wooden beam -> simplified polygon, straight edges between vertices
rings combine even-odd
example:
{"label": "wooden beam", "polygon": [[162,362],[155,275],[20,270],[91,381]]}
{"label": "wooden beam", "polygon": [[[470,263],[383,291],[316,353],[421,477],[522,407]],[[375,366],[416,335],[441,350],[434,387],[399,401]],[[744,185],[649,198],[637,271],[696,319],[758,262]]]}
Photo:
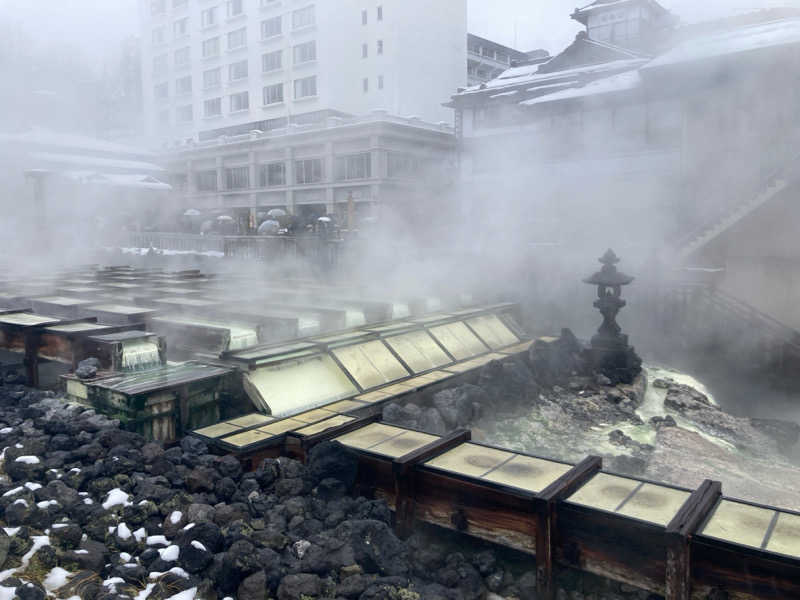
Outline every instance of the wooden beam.
{"label": "wooden beam", "polygon": [[392,469],[395,492],[395,528],[400,538],[408,537],[413,529],[415,501],[415,475],[413,467],[466,442],[471,439],[471,431],[466,429],[458,429],[426,445],[393,460]]}
{"label": "wooden beam", "polygon": [[596,474],[602,467],[602,458],[597,456],[589,456],[556,480],[539,493],[534,503],[537,522],[536,531],[536,550],[537,596],[545,600],[550,600],[555,597],[555,588],[553,580],[554,551],[556,542],[556,502],[570,496]]}
{"label": "wooden beam", "polygon": [[665,600],[689,600],[691,596],[692,585],[691,566],[691,550],[690,539],[699,526],[716,504],[721,495],[721,483],[706,479],[690,496],[666,528],[667,544],[666,578],[665,585]]}

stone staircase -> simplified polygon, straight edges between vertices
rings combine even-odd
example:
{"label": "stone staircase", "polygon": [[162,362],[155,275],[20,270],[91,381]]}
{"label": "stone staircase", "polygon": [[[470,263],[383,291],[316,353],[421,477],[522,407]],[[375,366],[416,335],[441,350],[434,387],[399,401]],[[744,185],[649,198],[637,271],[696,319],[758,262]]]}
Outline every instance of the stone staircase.
{"label": "stone staircase", "polygon": [[675,257],[679,262],[683,262],[694,254],[698,250],[716,238],[721,234],[779,194],[789,187],[789,182],[783,178],[770,178],[765,186],[756,194],[737,206],[732,210],[719,214],[705,226],[696,231],[690,236],[679,243]]}

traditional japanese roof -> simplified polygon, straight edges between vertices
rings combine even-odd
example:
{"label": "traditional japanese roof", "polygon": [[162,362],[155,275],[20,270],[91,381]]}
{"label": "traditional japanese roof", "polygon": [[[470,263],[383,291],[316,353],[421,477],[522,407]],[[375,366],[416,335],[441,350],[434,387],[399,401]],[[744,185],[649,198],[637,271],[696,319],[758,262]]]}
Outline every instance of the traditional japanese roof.
{"label": "traditional japanese roof", "polygon": [[665,15],[668,11],[654,0],[596,0],[589,5],[577,9],[572,13],[571,18],[585,25],[586,25],[590,14],[598,11],[605,10],[609,8],[615,8],[633,4],[643,4]]}

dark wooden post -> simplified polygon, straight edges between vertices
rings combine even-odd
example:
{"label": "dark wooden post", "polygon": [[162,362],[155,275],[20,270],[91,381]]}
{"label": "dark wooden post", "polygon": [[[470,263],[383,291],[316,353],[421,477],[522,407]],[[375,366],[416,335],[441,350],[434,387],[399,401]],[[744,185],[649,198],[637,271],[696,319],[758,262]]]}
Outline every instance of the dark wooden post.
{"label": "dark wooden post", "polygon": [[464,429],[458,429],[422,447],[394,460],[392,465],[395,493],[395,528],[399,537],[404,538],[409,536],[413,528],[415,501],[415,495],[414,466],[430,459],[466,442],[471,439],[471,431]]}
{"label": "dark wooden post", "polygon": [[666,528],[667,546],[665,600],[691,600],[691,562],[690,541],[691,535],[695,533],[699,525],[713,508],[721,495],[721,482],[705,480],[690,496]]}
{"label": "dark wooden post", "polygon": [[589,456],[571,469],[543,490],[537,494],[535,501],[536,527],[536,539],[537,595],[544,600],[550,600],[555,597],[555,589],[553,583],[554,548],[556,541],[556,503],[570,496],[596,474],[602,467],[602,458],[597,456]]}
{"label": "dark wooden post", "polygon": [[26,373],[26,382],[29,387],[39,388],[38,355],[41,335],[39,329],[30,329],[24,332],[24,365]]}

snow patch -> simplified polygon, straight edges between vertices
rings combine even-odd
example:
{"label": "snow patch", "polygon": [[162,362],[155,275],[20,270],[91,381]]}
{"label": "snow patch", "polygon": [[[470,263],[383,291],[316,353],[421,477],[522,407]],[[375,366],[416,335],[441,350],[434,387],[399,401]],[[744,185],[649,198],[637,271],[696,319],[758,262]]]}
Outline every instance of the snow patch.
{"label": "snow patch", "polygon": [[35,491],[41,489],[42,485],[38,483],[32,482],[26,482],[24,485],[27,489],[31,491]]}
{"label": "snow patch", "polygon": [[147,536],[146,540],[146,544],[150,546],[155,545],[161,545],[168,546],[169,543],[164,535],[154,535],[150,536]]}
{"label": "snow patch", "polygon": [[207,551],[206,547],[200,542],[196,540],[195,540],[191,542],[191,546],[192,546],[202,551]]}
{"label": "snow patch", "polygon": [[171,545],[158,551],[161,559],[166,562],[172,562],[177,560],[179,556],[179,547],[176,545]]}
{"label": "snow patch", "polygon": [[128,539],[133,535],[127,525],[123,522],[117,526],[117,536],[124,540]]}
{"label": "snow patch", "polygon": [[106,501],[102,503],[103,508],[107,510],[114,506],[122,505],[123,506],[128,506],[132,503],[129,502],[129,495],[120,489],[118,488],[113,488],[108,494]]}
{"label": "snow patch", "polygon": [[182,516],[183,516],[181,511],[173,511],[170,516],[170,522],[174,525],[178,524],[182,518]]}
{"label": "snow patch", "polygon": [[15,462],[20,462],[26,464],[38,464],[41,462],[39,458],[35,456],[29,455],[23,455],[25,456],[20,456],[15,459]]}
{"label": "snow patch", "polygon": [[45,589],[49,592],[56,590],[66,585],[71,574],[70,572],[60,567],[54,567],[42,582]]}

